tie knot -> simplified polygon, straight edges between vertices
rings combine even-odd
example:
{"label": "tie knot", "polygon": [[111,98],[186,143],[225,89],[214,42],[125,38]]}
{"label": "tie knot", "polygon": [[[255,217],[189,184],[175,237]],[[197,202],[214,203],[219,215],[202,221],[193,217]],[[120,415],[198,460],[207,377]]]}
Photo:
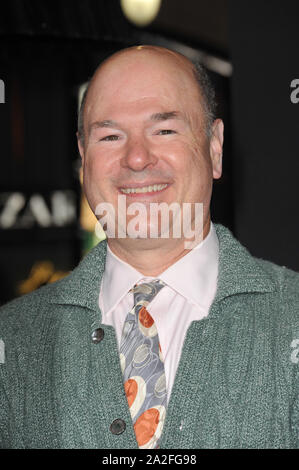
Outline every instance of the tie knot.
{"label": "tie knot", "polygon": [[129,291],[133,292],[134,296],[134,304],[141,301],[147,301],[148,303],[152,301],[153,299],[158,293],[165,285],[165,283],[159,279],[155,279],[155,280],[137,285],[136,285]]}

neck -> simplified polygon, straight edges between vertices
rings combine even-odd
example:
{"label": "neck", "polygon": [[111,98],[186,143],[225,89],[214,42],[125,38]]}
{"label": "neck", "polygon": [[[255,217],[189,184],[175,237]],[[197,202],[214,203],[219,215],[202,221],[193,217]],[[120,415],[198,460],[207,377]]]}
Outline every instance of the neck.
{"label": "neck", "polygon": [[[160,274],[181,258],[190,252],[190,249],[186,249],[185,245],[186,239],[130,239],[115,239],[108,239],[108,243],[109,247],[114,254],[137,270],[139,272],[145,276],[156,276]],[[203,227],[202,237],[201,237],[200,241],[204,240],[210,231],[210,218],[209,216]]]}

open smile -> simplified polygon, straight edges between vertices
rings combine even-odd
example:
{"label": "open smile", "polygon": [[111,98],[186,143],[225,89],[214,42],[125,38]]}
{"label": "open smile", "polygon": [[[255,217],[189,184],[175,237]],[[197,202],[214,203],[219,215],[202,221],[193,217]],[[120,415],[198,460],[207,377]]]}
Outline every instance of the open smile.
{"label": "open smile", "polygon": [[144,186],[123,187],[119,189],[122,194],[130,195],[131,196],[143,194],[149,195],[154,194],[161,192],[166,189],[169,185],[168,183],[163,183],[161,184],[156,184]]}

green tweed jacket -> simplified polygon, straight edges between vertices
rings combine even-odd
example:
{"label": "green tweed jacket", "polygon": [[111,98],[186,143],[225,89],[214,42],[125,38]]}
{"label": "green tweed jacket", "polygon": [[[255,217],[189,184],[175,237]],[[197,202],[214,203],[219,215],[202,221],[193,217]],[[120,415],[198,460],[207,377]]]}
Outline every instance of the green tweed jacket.
{"label": "green tweed jacket", "polygon": [[[287,269],[253,257],[234,239],[229,230],[220,225],[215,225],[220,244],[219,272],[217,293],[207,318],[192,323],[187,333],[168,408],[160,448],[298,448],[299,441],[299,274]],[[0,448],[138,448],[124,391],[115,333],[113,327],[101,325],[101,313],[98,306],[99,287],[105,264],[106,240],[96,246],[66,278],[6,304],[0,310],[0,337],[5,347],[5,357],[0,364]],[[104,328],[103,340],[95,344],[91,339],[92,331],[100,327]],[[112,433],[111,425],[117,418],[122,420],[119,434]]]}

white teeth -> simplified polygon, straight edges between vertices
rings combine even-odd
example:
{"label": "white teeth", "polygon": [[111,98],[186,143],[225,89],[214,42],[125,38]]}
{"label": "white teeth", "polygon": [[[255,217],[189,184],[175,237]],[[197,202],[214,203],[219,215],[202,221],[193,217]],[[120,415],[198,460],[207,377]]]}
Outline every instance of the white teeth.
{"label": "white teeth", "polygon": [[141,187],[143,188],[125,188],[127,189],[121,188],[121,192],[126,193],[124,194],[137,193],[143,193],[159,191],[167,187],[168,184],[154,184],[156,185]]}

